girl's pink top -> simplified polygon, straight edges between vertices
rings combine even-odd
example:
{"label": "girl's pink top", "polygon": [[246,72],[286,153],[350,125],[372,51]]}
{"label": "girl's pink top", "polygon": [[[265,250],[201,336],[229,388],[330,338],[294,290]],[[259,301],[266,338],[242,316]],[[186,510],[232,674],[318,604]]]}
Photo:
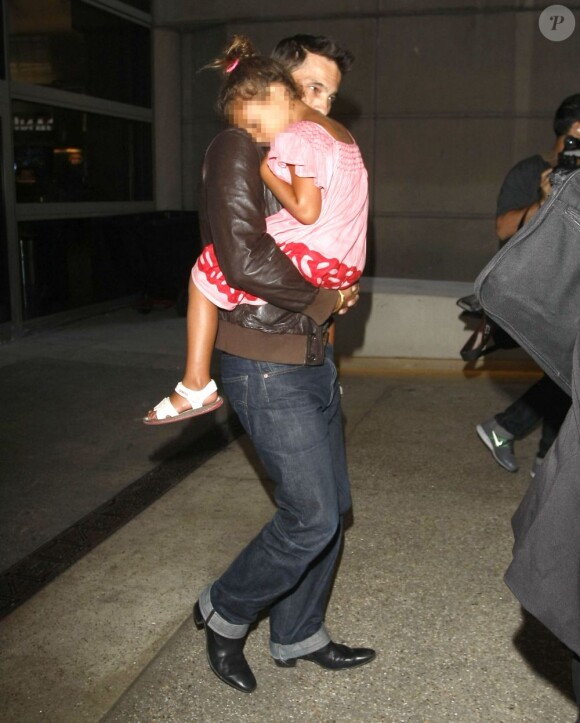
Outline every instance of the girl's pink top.
{"label": "girl's pink top", "polygon": [[[317,286],[337,289],[352,285],[361,276],[365,261],[368,208],[368,177],[360,151],[356,143],[344,143],[335,139],[319,124],[308,121],[301,121],[290,126],[274,139],[268,155],[268,164],[273,173],[287,182],[291,180],[288,165],[293,165],[297,176],[312,178],[321,191],[321,210],[319,218],[311,225],[299,223],[285,208],[267,219],[267,229],[281,249],[288,255],[304,277]],[[231,309],[240,303],[263,304],[262,300],[228,286],[218,266],[212,244],[205,247],[192,272],[194,282],[208,298],[222,308]]]}

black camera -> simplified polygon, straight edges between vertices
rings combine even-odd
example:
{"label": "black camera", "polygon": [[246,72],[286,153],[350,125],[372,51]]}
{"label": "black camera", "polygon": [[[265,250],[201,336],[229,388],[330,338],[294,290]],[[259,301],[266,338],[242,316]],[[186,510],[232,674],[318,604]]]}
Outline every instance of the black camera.
{"label": "black camera", "polygon": [[566,136],[564,140],[564,148],[558,155],[558,163],[554,171],[556,171],[568,173],[580,168],[580,138],[576,138],[572,136]]}

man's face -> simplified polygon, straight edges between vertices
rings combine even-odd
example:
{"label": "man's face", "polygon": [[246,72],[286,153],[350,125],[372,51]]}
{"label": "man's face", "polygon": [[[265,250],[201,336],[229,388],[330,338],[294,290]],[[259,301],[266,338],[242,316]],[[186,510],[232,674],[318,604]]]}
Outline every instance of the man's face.
{"label": "man's face", "polygon": [[329,113],[342,79],[341,73],[336,63],[327,58],[307,51],[304,63],[291,73],[293,78],[304,91],[303,100],[307,105],[325,115]]}

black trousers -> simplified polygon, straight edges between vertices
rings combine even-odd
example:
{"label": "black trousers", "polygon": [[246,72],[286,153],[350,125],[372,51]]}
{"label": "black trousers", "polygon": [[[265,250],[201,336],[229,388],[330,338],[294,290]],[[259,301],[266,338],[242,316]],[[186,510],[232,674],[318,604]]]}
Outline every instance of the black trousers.
{"label": "black trousers", "polygon": [[542,434],[539,445],[538,456],[543,458],[555,439],[571,405],[571,398],[549,377],[545,375],[518,399],[505,410],[495,416],[496,421],[507,431],[515,437],[520,438],[526,435],[541,421],[542,425]]}

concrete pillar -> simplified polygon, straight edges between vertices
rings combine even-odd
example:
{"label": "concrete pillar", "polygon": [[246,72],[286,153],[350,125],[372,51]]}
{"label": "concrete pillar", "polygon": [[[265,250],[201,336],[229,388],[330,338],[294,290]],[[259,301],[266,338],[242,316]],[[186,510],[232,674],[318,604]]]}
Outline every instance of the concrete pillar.
{"label": "concrete pillar", "polygon": [[156,202],[157,210],[181,210],[183,206],[182,171],[182,154],[181,117],[182,113],[181,82],[181,34],[170,30],[156,29],[153,33],[153,53],[154,57],[153,70],[154,105],[154,154],[156,189]]}

